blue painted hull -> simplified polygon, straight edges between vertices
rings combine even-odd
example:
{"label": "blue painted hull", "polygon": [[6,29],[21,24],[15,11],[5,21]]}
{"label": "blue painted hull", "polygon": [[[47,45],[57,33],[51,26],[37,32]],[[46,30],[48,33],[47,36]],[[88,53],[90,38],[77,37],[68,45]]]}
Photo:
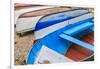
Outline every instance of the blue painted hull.
{"label": "blue painted hull", "polygon": [[[34,64],[35,60],[37,57],[40,50],[42,46],[43,45],[44,45],[53,50],[54,50],[59,53],[63,55],[65,55],[65,54],[68,50],[72,43],[63,39],[62,39],[58,36],[63,33],[61,32],[65,32],[64,31],[76,26],[81,24],[85,22],[92,22],[90,21],[94,18],[90,18],[76,23],[74,24],[69,25],[61,29],[57,30],[56,31],[49,34],[43,38],[41,39],[36,43],[35,44],[31,49],[28,55],[27,62],[27,64]],[[80,36],[77,37],[77,35],[81,34],[80,33],[78,34],[73,36],[73,37],[80,38]]]}

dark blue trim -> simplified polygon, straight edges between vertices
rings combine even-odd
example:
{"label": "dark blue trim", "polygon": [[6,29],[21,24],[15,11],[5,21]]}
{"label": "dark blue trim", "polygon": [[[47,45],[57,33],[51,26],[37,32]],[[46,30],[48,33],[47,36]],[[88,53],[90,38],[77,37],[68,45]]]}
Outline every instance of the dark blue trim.
{"label": "dark blue trim", "polygon": [[[35,28],[35,32],[36,30],[39,30],[58,23],[86,14],[89,12],[84,13],[77,16],[74,16],[74,17],[71,16],[68,16],[68,18],[65,18],[65,19],[59,19],[60,20],[46,21],[46,22],[40,22],[45,17],[53,14],[50,14],[43,17],[38,22]],[[63,13],[63,12],[60,12],[60,13]],[[66,12],[68,12],[67,10]],[[57,14],[56,12],[55,14]],[[65,12],[65,11],[64,11]]]}
{"label": "dark blue trim", "polygon": [[39,30],[43,28],[45,28],[52,25],[65,21],[70,19],[74,17],[70,17],[68,18],[62,19],[50,21],[43,22],[39,22],[36,26],[35,30]]}

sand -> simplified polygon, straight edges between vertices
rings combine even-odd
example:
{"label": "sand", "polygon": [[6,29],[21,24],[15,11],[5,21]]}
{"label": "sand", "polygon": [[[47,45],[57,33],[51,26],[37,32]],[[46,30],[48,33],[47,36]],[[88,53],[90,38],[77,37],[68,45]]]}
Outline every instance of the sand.
{"label": "sand", "polygon": [[15,44],[14,47],[15,45],[14,50],[14,59],[15,65],[24,65],[26,61],[26,59],[28,52],[32,46],[33,44],[33,33],[34,35],[33,31],[29,31],[31,32],[24,33],[23,36],[19,37],[15,32],[15,38],[14,36],[15,40]]}

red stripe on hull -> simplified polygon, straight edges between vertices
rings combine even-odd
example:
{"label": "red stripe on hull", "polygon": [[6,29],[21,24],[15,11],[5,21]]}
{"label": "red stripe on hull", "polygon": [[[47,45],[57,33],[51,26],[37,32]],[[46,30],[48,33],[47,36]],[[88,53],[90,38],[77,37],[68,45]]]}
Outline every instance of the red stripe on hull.
{"label": "red stripe on hull", "polygon": [[41,39],[34,40],[34,41],[33,45],[34,44],[40,40]]}

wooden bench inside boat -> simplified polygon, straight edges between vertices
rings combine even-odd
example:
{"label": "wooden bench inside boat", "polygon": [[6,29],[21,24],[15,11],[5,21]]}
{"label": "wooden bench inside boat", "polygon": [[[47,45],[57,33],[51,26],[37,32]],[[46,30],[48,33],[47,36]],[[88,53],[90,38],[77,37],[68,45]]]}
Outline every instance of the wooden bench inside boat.
{"label": "wooden bench inside boat", "polygon": [[[87,59],[91,61],[93,61],[94,57],[92,57],[93,55],[94,49],[94,45],[93,47],[94,43],[94,32],[93,31],[94,31],[93,27],[94,29],[93,24],[94,23],[89,22],[85,22],[87,23],[84,23],[80,25],[76,26],[71,29],[65,31],[61,34],[59,36],[65,40],[71,42],[72,44],[69,48],[69,50],[68,48],[65,54],[65,56],[71,58],[75,61],[77,61],[82,60],[80,61],[86,60],[87,62]],[[79,33],[82,34],[79,32],[86,30],[86,29],[91,30],[93,30],[89,32],[85,35],[86,36],[79,38],[81,39],[78,39],[72,36],[75,35],[77,34],[75,33]],[[88,57],[89,55],[90,57],[91,58]]]}
{"label": "wooden bench inside boat", "polygon": [[85,30],[90,28],[93,27],[93,23],[89,22],[88,22],[81,24],[72,28],[63,32],[68,35],[73,35]]}
{"label": "wooden bench inside boat", "polygon": [[87,22],[82,24],[81,24],[72,28],[65,31],[63,31],[65,32],[59,35],[61,38],[62,38],[71,42],[79,45],[88,49],[92,51],[94,51],[94,50],[93,46],[87,43],[81,41],[71,36],[72,35],[79,33],[82,31],[83,31],[92,27],[93,27],[93,23],[89,22]]}

